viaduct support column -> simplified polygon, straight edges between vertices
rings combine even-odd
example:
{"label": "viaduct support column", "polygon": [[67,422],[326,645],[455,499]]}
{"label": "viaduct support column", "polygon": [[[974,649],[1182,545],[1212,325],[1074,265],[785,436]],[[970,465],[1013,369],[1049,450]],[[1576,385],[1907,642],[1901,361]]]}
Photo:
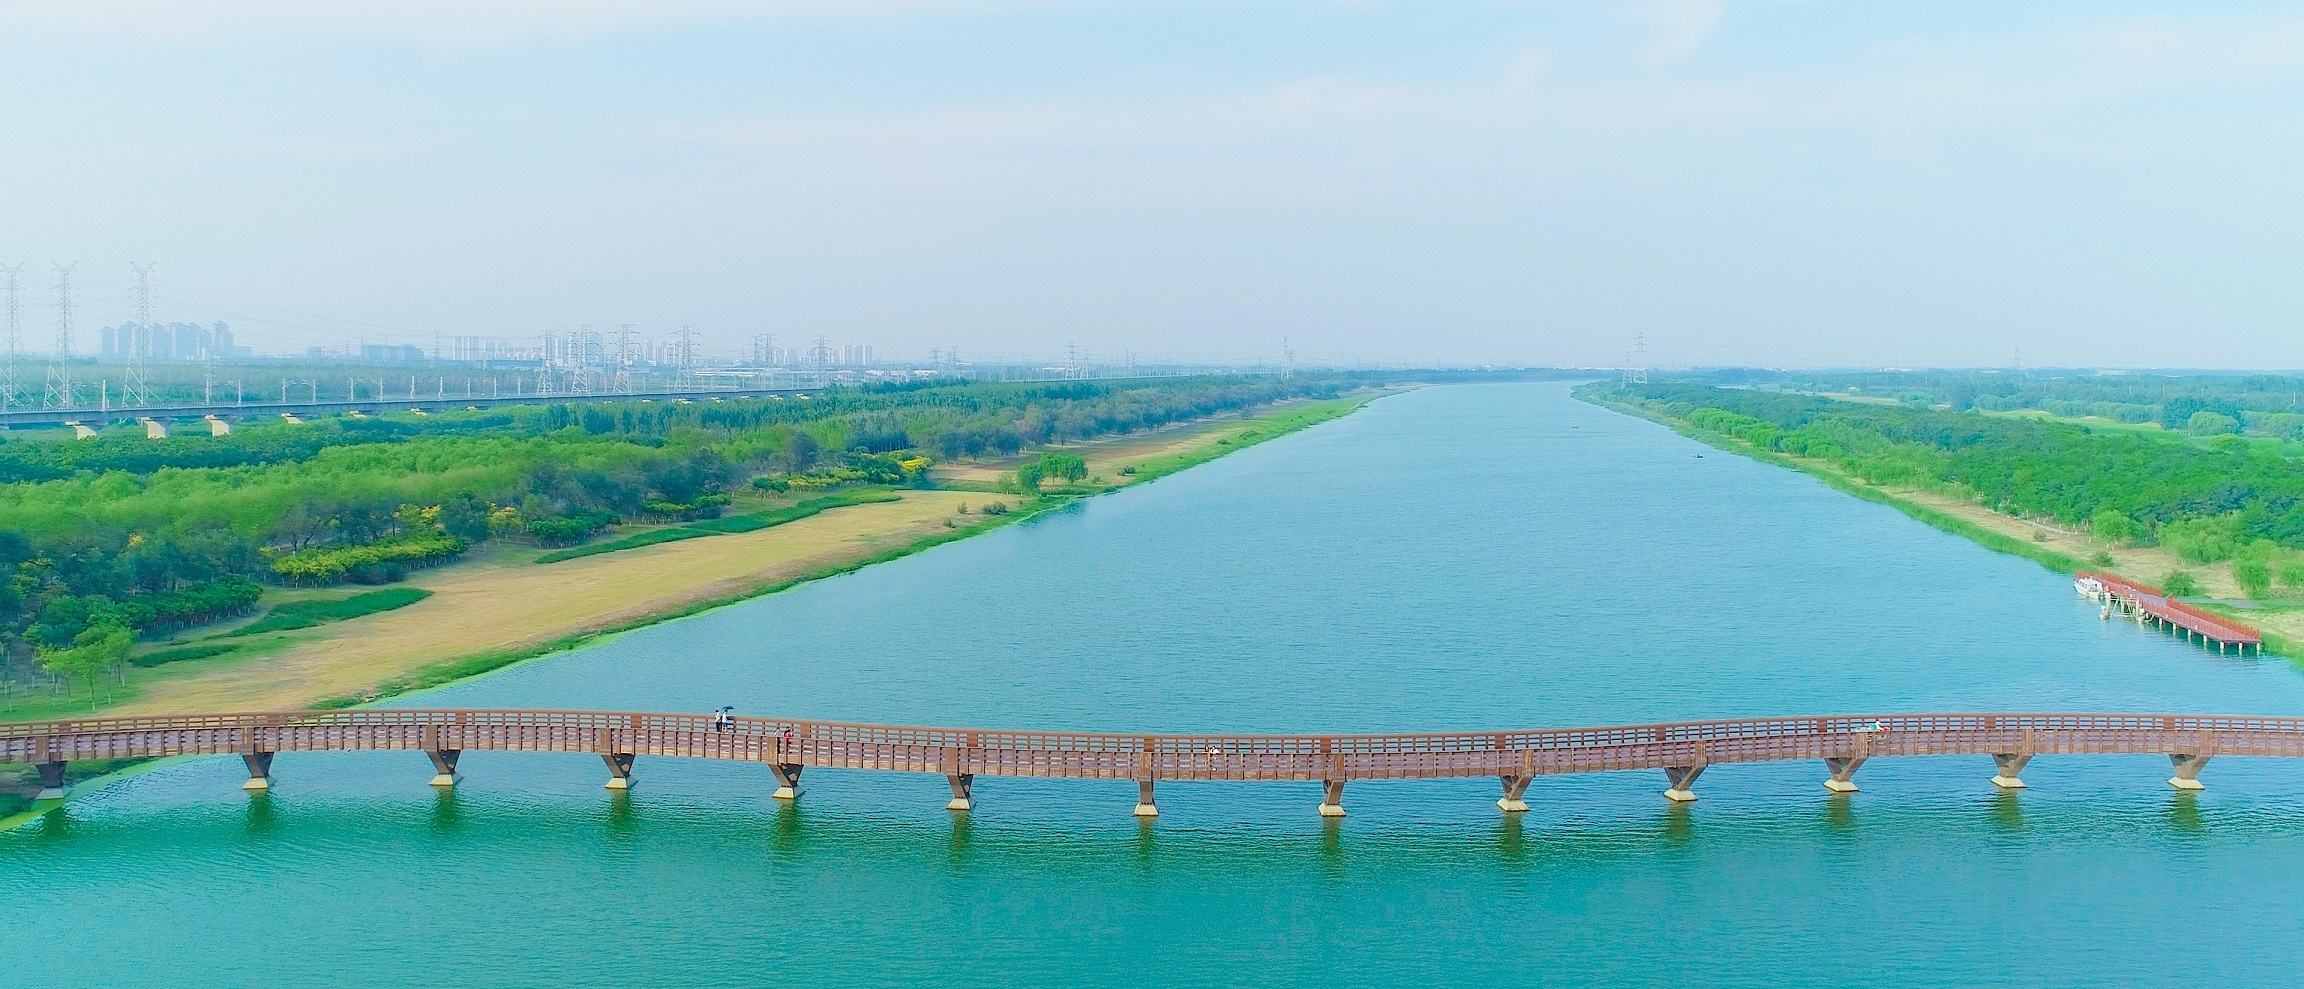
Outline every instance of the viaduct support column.
{"label": "viaduct support column", "polygon": [[37,766],[41,787],[36,797],[39,800],[62,799],[66,793],[66,762],[60,761],[41,762]]}
{"label": "viaduct support column", "polygon": [[1699,798],[1692,792],[1692,785],[1701,774],[1705,767],[1700,765],[1676,767],[1666,767],[1670,787],[1662,794],[1669,800],[1680,803],[1693,802]]}
{"label": "viaduct support column", "polygon": [[431,786],[442,787],[450,787],[455,785],[458,779],[456,770],[461,750],[448,749],[446,750],[431,750],[427,752],[436,770],[436,775],[429,781]]}
{"label": "viaduct support column", "polygon": [[624,790],[631,786],[631,773],[636,757],[634,753],[602,753],[602,757],[612,776],[604,785],[605,789]]}
{"label": "viaduct support column", "polygon": [[1516,774],[1500,776],[1504,794],[1497,802],[1497,807],[1506,812],[1524,812],[1529,809],[1523,799],[1524,792],[1533,776]]}
{"label": "viaduct support column", "polygon": [[2032,753],[2026,753],[2000,753],[1992,755],[1996,765],[1996,774],[1990,779],[1994,785],[2005,790],[2023,789],[2027,785],[2019,778],[2019,774],[2032,757]]}
{"label": "viaduct support column", "polygon": [[243,785],[244,790],[256,791],[269,790],[269,769],[273,759],[274,753],[267,751],[242,753],[250,777]]}
{"label": "viaduct support column", "polygon": [[1830,776],[1823,784],[1827,789],[1837,793],[1848,793],[1857,792],[1859,788],[1852,782],[1853,773],[1866,761],[1866,757],[1834,757],[1825,759]]}
{"label": "viaduct support column", "polygon": [[779,780],[780,786],[772,795],[775,799],[788,800],[796,799],[800,792],[800,777],[803,766],[795,763],[772,763],[772,768]]}
{"label": "viaduct support column", "polygon": [[947,778],[953,796],[946,806],[947,811],[968,811],[972,809],[972,790],[973,774],[950,774]]}
{"label": "viaduct support column", "polygon": [[1156,806],[1154,796],[1154,780],[1150,778],[1139,779],[1139,800],[1133,812],[1134,817],[1147,818],[1157,817],[1159,813]]}
{"label": "viaduct support column", "polygon": [[1344,779],[1328,779],[1323,782],[1323,799],[1317,810],[1322,817],[1343,817],[1347,815],[1341,804],[1345,783]]}
{"label": "viaduct support column", "polygon": [[2211,757],[2207,755],[2173,754],[2170,757],[2175,768],[2175,774],[2167,782],[2178,790],[2195,791],[2204,789],[2204,785],[2195,778]]}

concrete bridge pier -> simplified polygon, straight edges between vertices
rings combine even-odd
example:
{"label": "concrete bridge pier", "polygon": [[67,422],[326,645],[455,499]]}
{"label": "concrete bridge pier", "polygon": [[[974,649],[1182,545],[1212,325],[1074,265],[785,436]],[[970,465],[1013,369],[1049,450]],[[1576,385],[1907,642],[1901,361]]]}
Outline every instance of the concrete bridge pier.
{"label": "concrete bridge pier", "polygon": [[275,754],[271,751],[252,751],[242,753],[250,777],[243,785],[244,790],[258,791],[270,789],[269,770]]}
{"label": "concrete bridge pier", "polygon": [[1340,818],[1347,815],[1341,804],[1345,781],[1341,779],[1330,779],[1323,781],[1323,799],[1317,810],[1322,817]]}
{"label": "concrete bridge pier", "polygon": [[611,778],[604,784],[604,788],[615,790],[627,790],[631,784],[631,775],[636,756],[632,753],[602,753],[603,760],[611,774]]}
{"label": "concrete bridge pier", "polygon": [[66,764],[63,760],[37,763],[41,787],[36,797],[37,800],[61,799],[65,796],[66,774]]}
{"label": "concrete bridge pier", "polygon": [[1852,782],[1853,773],[1866,761],[1865,757],[1834,757],[1825,759],[1830,777],[1823,783],[1824,787],[1836,793],[1850,793],[1857,792],[1859,788]]}
{"label": "concrete bridge pier", "polygon": [[2170,757],[2175,768],[2175,775],[2168,780],[2170,785],[2180,790],[2191,791],[2203,790],[2204,786],[2196,778],[2201,769],[2205,766],[2211,757],[2207,755],[2173,754]]}
{"label": "concrete bridge pier", "polygon": [[457,781],[456,768],[462,750],[432,750],[427,753],[436,770],[436,775],[429,781],[431,786],[442,787],[454,786]]}
{"label": "concrete bridge pier", "polygon": [[1154,781],[1148,778],[1138,780],[1139,786],[1139,800],[1133,812],[1133,816],[1140,818],[1150,818],[1157,817],[1159,813],[1154,800]]}
{"label": "concrete bridge pier", "polygon": [[1497,807],[1506,812],[1524,812],[1529,809],[1522,798],[1525,790],[1531,781],[1533,776],[1516,774],[1500,776],[1504,794],[1497,802]]}
{"label": "concrete bridge pier", "polygon": [[1699,764],[1694,766],[1671,767],[1664,768],[1669,780],[1669,786],[1663,795],[1669,800],[1680,803],[1693,802],[1699,798],[1692,792],[1692,786],[1706,766]]}
{"label": "concrete bridge pier", "polygon": [[803,765],[794,763],[778,763],[771,766],[781,785],[772,795],[774,799],[787,800],[794,800],[801,793],[800,777]]}
{"label": "concrete bridge pier", "polygon": [[1994,785],[2003,789],[2010,790],[2026,788],[2026,784],[2019,778],[2019,774],[2032,758],[2032,753],[1997,753],[1993,755],[1996,766],[1996,774],[1990,779]]}
{"label": "concrete bridge pier", "polygon": [[972,794],[973,774],[948,774],[947,779],[953,796],[946,806],[947,811],[972,811]]}

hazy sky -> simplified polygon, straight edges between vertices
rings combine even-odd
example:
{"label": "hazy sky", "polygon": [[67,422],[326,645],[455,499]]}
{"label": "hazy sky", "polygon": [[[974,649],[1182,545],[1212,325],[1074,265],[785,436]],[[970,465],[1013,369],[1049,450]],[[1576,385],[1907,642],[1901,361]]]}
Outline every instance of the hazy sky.
{"label": "hazy sky", "polygon": [[1642,332],[1658,364],[2007,364],[2021,347],[2025,363],[2304,367],[2304,10],[2290,4],[1644,0],[1633,2],[1033,2],[1029,0],[575,0],[427,0],[385,5],[287,0],[0,0],[0,264],[23,262],[30,349],[52,337],[51,260],[81,262],[85,352],[96,324],[125,317],[128,261],[160,264],[163,318],[229,319],[260,343],[522,333],[583,323],[693,324],[725,350],[757,332],[875,344],[884,352],[1045,357],[1075,341],[1099,358],[1252,359],[1292,339],[1300,361],[1616,362]]}

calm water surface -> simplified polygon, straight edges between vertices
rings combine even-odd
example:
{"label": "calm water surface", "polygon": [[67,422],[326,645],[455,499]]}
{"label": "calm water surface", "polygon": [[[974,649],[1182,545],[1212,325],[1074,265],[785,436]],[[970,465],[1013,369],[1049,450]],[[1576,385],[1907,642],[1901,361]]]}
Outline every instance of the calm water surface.
{"label": "calm water surface", "polygon": [[[2164,758],[2041,758],[2021,796],[1995,793],[1982,758],[1875,761],[1852,798],[1828,795],[1816,764],[1714,768],[1695,807],[1667,807],[1657,772],[1537,780],[1523,821],[1498,814],[1494,781],[1355,783],[1344,822],[1317,819],[1314,784],[1168,784],[1156,824],[1131,820],[1131,783],[979,779],[974,814],[945,813],[943,780],[815,770],[802,802],[778,806],[766,767],[641,759],[635,791],[610,795],[597,757],[470,753],[454,794],[433,794],[419,753],[283,755],[270,796],[243,796],[237,759],[180,762],[104,789],[1,839],[0,947],[17,984],[217,986],[1241,986],[1562,985],[1870,986],[2294,984],[2303,972],[2304,766],[2224,758],[2199,797],[2172,792]],[[416,701],[424,705],[710,709],[844,719],[1078,729],[1340,731],[1515,727],[1886,709],[2076,708],[2304,713],[2304,680],[2286,662],[2223,659],[2122,623],[2103,624],[2062,578],[1767,467],[1569,399],[1562,385],[1440,387],[1388,398],[1343,420],[993,535],[630,636]]]}

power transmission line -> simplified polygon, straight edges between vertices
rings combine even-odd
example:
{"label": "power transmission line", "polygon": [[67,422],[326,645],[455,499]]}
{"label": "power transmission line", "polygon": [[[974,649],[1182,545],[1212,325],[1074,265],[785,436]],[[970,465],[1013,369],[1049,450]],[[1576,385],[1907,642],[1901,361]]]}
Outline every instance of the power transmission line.
{"label": "power transmission line", "polygon": [[71,276],[78,263],[69,265],[52,264],[58,274],[57,291],[58,322],[55,342],[48,369],[47,384],[43,399],[43,408],[69,408],[73,400],[71,375],[68,363],[73,349]]}
{"label": "power transmission line", "polygon": [[693,324],[680,324],[677,331],[678,347],[677,357],[678,367],[676,387],[685,388],[695,388],[696,384],[694,373],[695,355]]}
{"label": "power transmission line", "polygon": [[126,362],[123,404],[131,408],[152,404],[144,364],[147,353],[157,348],[157,340],[152,321],[151,278],[156,262],[139,266],[131,261],[130,266],[135,279],[136,307],[136,328],[131,331]]}
{"label": "power transmission line", "polygon": [[4,365],[0,365],[0,412],[19,403],[17,364],[21,349],[21,337],[19,291],[19,275],[25,265],[20,263],[12,267],[0,267],[0,272],[5,274],[5,302],[0,304],[0,314],[4,314],[6,335]]}
{"label": "power transmission line", "polygon": [[634,362],[634,324],[618,324],[617,343],[617,361],[614,388],[618,393],[630,394],[634,391],[629,370]]}

